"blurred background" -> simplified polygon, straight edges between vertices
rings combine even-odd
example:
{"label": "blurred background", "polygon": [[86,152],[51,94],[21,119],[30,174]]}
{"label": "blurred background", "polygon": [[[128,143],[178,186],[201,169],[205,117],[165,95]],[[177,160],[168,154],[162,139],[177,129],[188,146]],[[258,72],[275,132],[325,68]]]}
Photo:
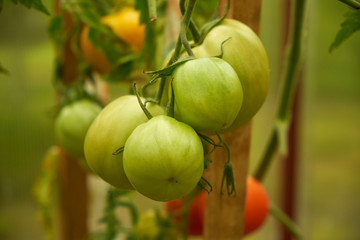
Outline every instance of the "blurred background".
{"label": "blurred background", "polygon": [[[360,35],[356,33],[330,54],[329,48],[349,7],[337,1],[319,0],[310,1],[307,8],[304,57],[300,127],[300,153],[298,166],[297,191],[297,212],[299,224],[307,240],[336,240],[340,239],[353,240],[360,239],[360,178],[357,173],[360,167]],[[37,206],[31,193],[35,179],[39,172],[41,162],[47,149],[54,144],[54,135],[53,131],[55,99],[54,89],[52,84],[54,69],[54,52],[46,32],[49,18],[40,12],[6,3],[0,15],[0,63],[9,70],[9,75],[0,74],[0,240],[46,239],[37,216]],[[252,142],[250,173],[254,169],[269,136],[274,113],[279,72],[280,27],[283,21],[281,17],[282,5],[280,0],[263,0],[261,37],[269,56],[271,68],[271,91],[264,106],[255,118]],[[278,172],[281,167],[281,161],[275,161],[264,183],[273,202],[277,202],[279,198],[279,184]],[[277,239],[276,221],[270,216],[263,228],[245,239],[261,239]],[[116,97],[119,92],[114,91],[110,98]],[[50,9],[50,1],[44,1]]]}

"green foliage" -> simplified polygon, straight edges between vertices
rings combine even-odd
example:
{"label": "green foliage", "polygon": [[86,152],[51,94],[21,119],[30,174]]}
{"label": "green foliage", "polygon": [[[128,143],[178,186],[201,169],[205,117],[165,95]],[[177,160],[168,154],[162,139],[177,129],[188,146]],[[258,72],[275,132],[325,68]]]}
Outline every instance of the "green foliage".
{"label": "green foliage", "polygon": [[[11,0],[14,4],[18,4],[18,3],[23,5],[27,7],[28,8],[33,8],[37,10],[46,14],[46,15],[50,15],[49,11],[47,9],[44,4],[43,4],[41,0]],[[1,3],[2,5],[2,2]]]}
{"label": "green foliage", "polygon": [[360,30],[360,12],[359,10],[351,9],[350,11],[345,14],[345,19],[343,23],[342,22],[341,27],[335,38],[335,39],[331,45],[329,50],[330,52],[334,50],[335,48],[339,47],[341,43],[342,43],[348,38],[355,32],[359,30]]}

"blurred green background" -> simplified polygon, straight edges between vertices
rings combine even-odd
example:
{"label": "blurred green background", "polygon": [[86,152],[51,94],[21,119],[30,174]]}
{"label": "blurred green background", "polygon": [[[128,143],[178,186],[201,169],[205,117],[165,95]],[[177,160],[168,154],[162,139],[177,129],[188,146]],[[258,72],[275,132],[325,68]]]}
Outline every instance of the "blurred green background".
{"label": "blurred green background", "polygon": [[[360,167],[360,34],[356,33],[337,49],[330,54],[328,50],[348,9],[344,4],[334,0],[309,1],[306,21],[303,83],[301,115],[299,176],[297,180],[298,192],[298,205],[297,214],[306,239],[313,240],[336,240],[340,239],[353,240],[360,239],[360,178],[357,173]],[[53,128],[55,97],[52,81],[54,66],[54,53],[46,33],[48,17],[39,12],[10,4],[6,4],[0,15],[0,61],[9,71],[10,75],[0,75],[0,231],[0,240],[44,239],[43,231],[36,215],[37,207],[31,195],[31,189],[35,178],[39,171],[41,161],[46,150],[54,144]],[[279,0],[263,0],[261,37],[268,52],[271,65],[271,91],[266,103],[255,119],[250,171],[254,169],[269,135],[276,102],[277,84],[279,73],[279,50],[280,44],[279,31],[282,21],[280,14],[282,6]],[[272,200],[276,202],[279,198],[279,184],[278,172],[281,167],[280,161],[274,163],[264,183]],[[279,239],[275,221],[269,216],[264,228],[248,237],[248,239]]]}

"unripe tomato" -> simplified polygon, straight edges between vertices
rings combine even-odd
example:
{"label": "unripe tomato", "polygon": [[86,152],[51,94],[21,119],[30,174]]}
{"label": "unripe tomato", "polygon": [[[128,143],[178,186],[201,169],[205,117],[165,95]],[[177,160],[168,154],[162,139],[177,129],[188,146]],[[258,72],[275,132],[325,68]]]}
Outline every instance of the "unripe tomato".
{"label": "unripe tomato", "polygon": [[195,131],[191,127],[168,116],[156,116],[145,123],[140,125],[134,130],[125,143],[124,156],[124,170],[130,182],[138,192],[149,198],[159,201],[167,201],[174,200],[187,194],[195,188],[202,175],[204,167],[204,162],[202,142]]}
{"label": "unripe tomato", "polygon": [[[142,24],[140,24],[140,13],[132,7],[127,7],[122,9],[118,12],[105,16],[101,20],[102,22],[110,27],[117,36],[130,45],[130,46],[134,52],[139,52],[143,45],[145,33],[145,26]],[[80,45],[85,61],[89,63],[92,68],[102,74],[105,74],[109,72],[111,68],[111,64],[107,59],[103,52],[95,48],[88,38],[89,29],[86,25],[81,32],[80,41]]]}
{"label": "unripe tomato", "polygon": [[[90,127],[86,135],[84,149],[86,161],[93,172],[100,176],[104,180],[114,186],[121,189],[133,189],[124,172],[123,165],[123,152],[113,156],[113,154],[116,150],[124,145],[127,139],[136,127],[148,120],[139,104],[136,96],[132,95],[127,95],[118,98],[108,104],[99,114]],[[166,113],[163,108],[157,105],[149,103],[147,104],[147,108],[153,116]]]}
{"label": "unripe tomato", "polygon": [[198,131],[218,131],[227,129],[233,122],[238,114],[242,104],[243,94],[241,84],[237,75],[233,68],[225,61],[219,58],[213,57],[207,57],[205,58],[199,58],[185,62],[176,68],[172,75],[172,83],[168,94],[172,94],[171,86],[174,92],[175,106],[174,112],[176,119],[186,123]]}
{"label": "unripe tomato", "polygon": [[208,33],[202,44],[192,49],[195,57],[203,57],[220,55],[221,49],[221,43],[228,39],[223,46],[223,56],[222,58],[232,66],[236,72],[242,85],[244,98],[243,99],[242,107],[231,128],[229,129],[234,129],[250,120],[255,115],[262,105],[266,98],[269,86],[269,65],[267,55],[262,43],[256,34],[246,25],[238,21],[230,19],[225,19]]}
{"label": "unripe tomato", "polygon": [[63,107],[60,112],[56,119],[55,124],[55,137],[58,144],[70,155],[77,158],[81,158],[84,157],[84,141],[86,133],[91,124],[95,118],[101,110],[101,106],[93,101],[87,99],[83,99],[70,104]]}
{"label": "unripe tomato", "polygon": [[[268,214],[269,206],[269,202],[268,197],[266,191],[262,185],[257,180],[250,176],[247,178],[246,187],[245,207],[244,212],[244,235],[248,234],[254,231],[260,227],[265,221]],[[203,227],[206,203],[206,200],[208,193],[204,191],[202,191],[195,196],[191,204],[188,216],[188,235],[198,236],[203,234]],[[171,214],[174,220],[178,222],[181,221],[181,216],[180,214],[184,206],[183,199],[178,199],[174,201],[166,202],[165,207],[167,211]]]}

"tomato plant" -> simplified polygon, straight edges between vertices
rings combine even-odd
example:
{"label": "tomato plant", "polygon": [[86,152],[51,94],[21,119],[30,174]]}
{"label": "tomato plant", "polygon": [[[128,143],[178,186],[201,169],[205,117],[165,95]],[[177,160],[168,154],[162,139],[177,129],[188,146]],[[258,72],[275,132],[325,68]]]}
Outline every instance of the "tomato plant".
{"label": "tomato plant", "polygon": [[[254,231],[260,227],[266,219],[268,214],[269,206],[269,202],[268,197],[266,191],[260,182],[249,176],[246,183],[246,191],[244,215],[244,234],[248,234]],[[206,199],[208,194],[206,191],[202,191],[194,196],[191,202],[187,217],[187,230],[189,235],[197,236],[202,235],[203,231],[204,218],[205,214]],[[182,213],[187,210],[184,207],[184,199],[177,199],[177,200],[166,202],[165,205],[166,210],[170,213],[175,221],[178,222],[182,221]]]}
{"label": "tomato plant", "polygon": [[232,66],[236,72],[239,78],[243,88],[243,103],[241,109],[236,118],[231,129],[233,129],[249,121],[256,113],[262,105],[267,95],[269,84],[269,65],[266,52],[259,37],[246,25],[236,20],[229,19],[225,19],[218,25],[213,28],[206,36],[201,45],[192,49],[195,56],[198,57],[215,56],[221,53],[221,46],[223,43],[223,54],[222,58]]}
{"label": "tomato plant", "polygon": [[[104,180],[112,185],[121,189],[133,189],[124,172],[123,165],[123,153],[113,154],[116,150],[124,145],[127,139],[136,127],[148,120],[139,104],[136,96],[132,95],[125,95],[114,100],[107,105],[99,114],[90,127],[86,135],[84,149],[86,161],[91,169]],[[153,116],[154,115],[165,114],[163,108],[157,105],[149,103],[147,108]]]}
{"label": "tomato plant", "polygon": [[[142,47],[144,41],[145,29],[145,25],[140,24],[140,13],[132,7],[125,7],[119,11],[109,15],[104,16],[101,20],[105,25],[109,26],[114,33],[118,37],[129,45],[133,52],[139,52]],[[80,41],[80,47],[85,61],[95,70],[102,74],[105,74],[109,72],[111,68],[111,64],[110,63],[103,52],[95,48],[89,40],[88,33],[89,35],[89,27],[85,26],[81,32]]]}
{"label": "tomato plant", "polygon": [[69,154],[75,157],[80,158],[84,157],[84,141],[86,133],[91,124],[101,110],[101,106],[93,101],[86,99],[82,99],[69,104],[64,106],[59,113],[56,119],[55,126],[55,136],[56,140],[61,147]]}
{"label": "tomato plant", "polygon": [[174,200],[187,194],[195,188],[202,175],[204,167],[204,154],[201,140],[196,133],[191,127],[168,116],[155,116],[145,123],[138,126],[132,133],[127,140],[125,144],[123,164],[126,175],[131,183],[138,192],[154,200],[161,201],[167,201]]}
{"label": "tomato plant", "polygon": [[215,131],[224,130],[230,126],[235,119],[241,107],[243,99],[243,94],[241,85],[236,73],[230,65],[222,59],[213,57],[209,58],[206,57],[188,61],[182,64],[175,69],[172,75],[172,81],[169,95],[174,94],[174,107],[175,118],[188,124],[198,131]]}

